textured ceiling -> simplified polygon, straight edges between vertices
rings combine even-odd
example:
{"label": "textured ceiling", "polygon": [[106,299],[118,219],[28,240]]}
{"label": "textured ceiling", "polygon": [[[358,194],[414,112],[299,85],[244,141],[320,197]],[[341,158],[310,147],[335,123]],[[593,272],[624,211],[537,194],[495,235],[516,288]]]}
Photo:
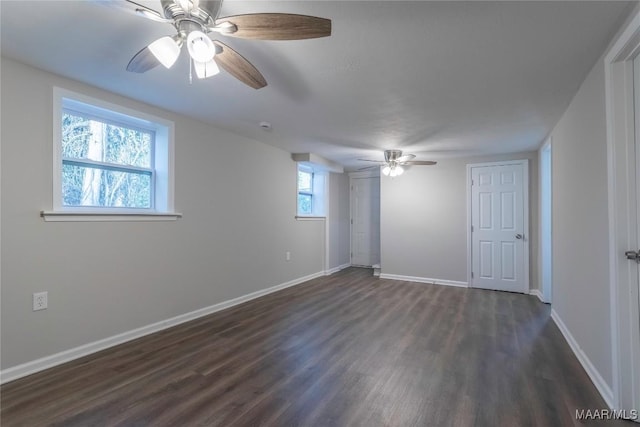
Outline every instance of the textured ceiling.
{"label": "textured ceiling", "polygon": [[[221,16],[258,12],[282,12],[306,14],[331,18],[334,32],[330,38],[296,41],[255,41],[218,37],[252,62],[262,73],[270,85],[257,91],[243,85],[223,71],[219,76],[189,84],[186,54],[170,71],[160,66],[143,75],[125,72],[126,64],[137,51],[160,36],[174,33],[171,25],[149,21],[126,11],[127,2],[116,8],[96,1],[22,1],[0,1],[2,55],[224,128],[292,152],[313,152],[352,168],[365,165],[357,157],[382,157],[382,149],[397,148],[417,154],[419,160],[458,155],[512,152],[536,149],[571,101],[572,96],[632,7],[631,2],[603,1],[508,2],[332,1],[228,1],[223,4]],[[272,129],[266,132],[259,127],[260,121],[272,122]],[[159,1],[140,2],[159,11]]]}

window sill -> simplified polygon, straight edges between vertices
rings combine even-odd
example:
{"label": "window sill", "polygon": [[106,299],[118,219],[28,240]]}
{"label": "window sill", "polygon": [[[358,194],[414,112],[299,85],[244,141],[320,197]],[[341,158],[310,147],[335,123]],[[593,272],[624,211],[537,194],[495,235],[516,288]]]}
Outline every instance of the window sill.
{"label": "window sill", "polygon": [[308,221],[315,221],[326,220],[326,217],[324,216],[298,216],[299,215],[295,216],[296,221],[297,220]]}
{"label": "window sill", "polygon": [[105,222],[127,221],[131,222],[138,221],[174,221],[182,217],[182,213],[132,213],[90,212],[58,211],[42,211],[40,215],[47,222]]}

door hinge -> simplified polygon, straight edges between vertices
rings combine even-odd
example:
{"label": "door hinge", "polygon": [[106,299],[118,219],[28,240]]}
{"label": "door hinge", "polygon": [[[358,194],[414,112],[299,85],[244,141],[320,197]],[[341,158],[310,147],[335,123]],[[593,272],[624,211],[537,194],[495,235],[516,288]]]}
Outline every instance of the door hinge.
{"label": "door hinge", "polygon": [[474,276],[474,274],[472,271],[471,273],[471,277],[473,280]]}
{"label": "door hinge", "polygon": [[353,258],[353,254],[352,251],[350,254],[350,258]]}
{"label": "door hinge", "polygon": [[353,224],[353,219],[352,220],[351,218],[350,223]]}
{"label": "door hinge", "polygon": [[474,185],[474,181],[472,178],[471,183],[472,187]]}
{"label": "door hinge", "polygon": [[475,226],[471,225],[471,232],[474,232],[474,227]]}

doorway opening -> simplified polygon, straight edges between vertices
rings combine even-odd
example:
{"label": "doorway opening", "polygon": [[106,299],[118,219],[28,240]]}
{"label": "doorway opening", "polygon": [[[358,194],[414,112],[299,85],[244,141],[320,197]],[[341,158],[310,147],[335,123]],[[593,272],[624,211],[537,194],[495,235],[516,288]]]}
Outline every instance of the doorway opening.
{"label": "doorway opening", "polygon": [[380,264],[380,177],[369,173],[352,173],[350,177],[351,219],[351,265],[361,267],[372,267]]}

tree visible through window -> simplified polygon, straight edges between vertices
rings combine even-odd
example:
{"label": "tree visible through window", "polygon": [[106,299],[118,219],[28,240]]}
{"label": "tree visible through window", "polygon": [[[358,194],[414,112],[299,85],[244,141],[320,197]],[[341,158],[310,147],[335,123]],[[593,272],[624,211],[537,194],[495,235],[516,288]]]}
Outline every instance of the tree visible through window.
{"label": "tree visible through window", "polygon": [[52,180],[53,185],[52,212],[41,212],[45,220],[79,221],[132,220],[173,220],[181,215],[174,213],[174,123],[163,118],[60,88],[54,87],[53,92],[53,152],[54,158]]}
{"label": "tree visible through window", "polygon": [[112,207],[152,209],[154,204],[153,195],[154,173],[153,169],[154,131],[134,128],[129,126],[111,122],[69,110],[64,110],[62,116],[62,136],[61,140],[62,158],[62,206]]}
{"label": "tree visible through window", "polygon": [[298,169],[298,215],[311,215],[313,211],[313,172],[300,167]]}

